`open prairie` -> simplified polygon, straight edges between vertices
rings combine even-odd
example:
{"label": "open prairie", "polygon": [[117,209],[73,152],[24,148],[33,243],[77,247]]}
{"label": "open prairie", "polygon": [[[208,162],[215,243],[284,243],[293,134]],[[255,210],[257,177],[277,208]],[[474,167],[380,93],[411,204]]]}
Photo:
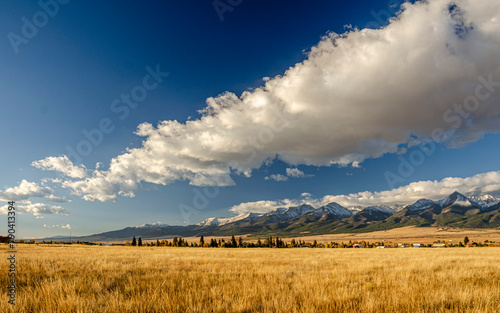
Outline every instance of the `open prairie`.
{"label": "open prairie", "polygon": [[[15,308],[8,304],[7,288],[3,288],[0,298],[0,312],[274,312],[500,312],[500,249],[490,247],[476,248],[336,249],[275,249],[261,248],[247,249],[95,246],[66,245],[18,245],[17,262],[18,291]],[[1,267],[0,280],[3,287],[8,285],[7,267]],[[7,247],[2,245],[1,250],[5,256]]]}

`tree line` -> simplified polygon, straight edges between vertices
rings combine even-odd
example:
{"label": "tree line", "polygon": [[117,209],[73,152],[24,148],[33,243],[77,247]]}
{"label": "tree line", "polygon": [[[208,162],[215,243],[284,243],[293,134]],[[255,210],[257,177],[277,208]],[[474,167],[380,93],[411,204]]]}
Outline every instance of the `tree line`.
{"label": "tree line", "polygon": [[[301,247],[308,248],[374,248],[380,246],[385,246],[398,247],[398,243],[379,242],[357,241],[341,242],[319,243],[315,240],[311,242],[293,239],[289,242],[285,242],[279,237],[268,236],[262,240],[260,238],[255,242],[251,242],[243,241],[242,237],[236,239],[234,235],[227,241],[223,238],[212,238],[207,242],[202,234],[198,242],[189,242],[181,237],[174,237],[171,241],[164,239],[143,243],[142,238],[134,236],[131,242],[126,242],[125,246],[137,246],[192,247],[232,248],[257,248],[261,247],[276,248],[299,248]],[[454,244],[447,243],[446,247],[464,247],[469,241],[469,237],[464,237],[464,243]],[[496,245],[491,241],[485,241],[484,246]],[[432,244],[420,245],[420,247],[432,247]],[[478,246],[483,246],[481,243],[473,243]],[[442,243],[439,239],[433,243]]]}

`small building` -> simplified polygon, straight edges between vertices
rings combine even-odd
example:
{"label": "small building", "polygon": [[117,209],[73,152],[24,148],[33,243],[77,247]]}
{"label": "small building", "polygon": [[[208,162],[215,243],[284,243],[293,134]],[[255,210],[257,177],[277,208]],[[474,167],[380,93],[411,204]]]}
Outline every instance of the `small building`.
{"label": "small building", "polygon": [[406,248],[411,246],[410,245],[405,243],[398,243],[398,247],[402,248]]}
{"label": "small building", "polygon": [[390,246],[377,246],[377,248],[393,248]]}
{"label": "small building", "polygon": [[425,247],[425,245],[423,244],[417,243],[416,245],[414,242],[413,247]]}
{"label": "small building", "polygon": [[354,243],[353,248],[364,248],[363,244],[355,244]]}

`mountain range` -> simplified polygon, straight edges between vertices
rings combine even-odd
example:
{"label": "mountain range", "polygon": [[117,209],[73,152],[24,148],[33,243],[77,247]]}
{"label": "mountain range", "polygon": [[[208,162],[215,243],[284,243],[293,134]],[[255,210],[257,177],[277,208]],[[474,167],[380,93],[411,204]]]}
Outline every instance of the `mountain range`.
{"label": "mountain range", "polygon": [[467,197],[457,191],[444,199],[437,201],[426,199],[421,199],[412,204],[406,205],[355,207],[349,209],[335,202],[316,208],[308,204],[285,208],[279,208],[266,213],[245,213],[235,217],[223,218],[214,217],[206,219],[196,225],[180,226],[170,226],[162,223],[146,224],[139,226],[87,236],[73,237],[73,240],[89,241],[128,240],[134,236],[139,236],[145,239],[170,238],[174,236],[225,235],[268,235],[291,236],[354,232],[367,232],[409,226],[425,227],[430,226],[441,226],[465,228],[495,228],[500,227],[500,200],[490,195]]}

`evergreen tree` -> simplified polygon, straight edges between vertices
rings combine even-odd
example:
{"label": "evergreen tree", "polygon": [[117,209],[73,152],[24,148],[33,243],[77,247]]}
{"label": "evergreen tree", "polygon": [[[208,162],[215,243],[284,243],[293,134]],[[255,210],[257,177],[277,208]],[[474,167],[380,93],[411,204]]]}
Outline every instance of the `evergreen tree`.
{"label": "evergreen tree", "polygon": [[313,245],[313,247],[317,247],[317,242],[318,241],[314,240]]}
{"label": "evergreen tree", "polygon": [[156,245],[156,247],[159,247],[160,246],[160,242],[157,238]]}
{"label": "evergreen tree", "polygon": [[276,239],[276,245],[279,249],[280,248],[284,247],[284,241],[278,237]]}
{"label": "evergreen tree", "polygon": [[138,245],[137,244],[137,242],[135,236],[134,236],[132,240],[132,241],[131,245],[134,246]]}
{"label": "evergreen tree", "polygon": [[260,247],[262,246],[262,241],[261,243],[260,237],[257,242],[257,246]]}
{"label": "evergreen tree", "polygon": [[242,237],[239,237],[238,242],[238,247],[240,247],[240,249],[243,245]]}
{"label": "evergreen tree", "polygon": [[173,239],[172,245],[176,247],[177,245],[178,247],[178,239],[179,238],[175,237]]}
{"label": "evergreen tree", "polygon": [[138,246],[142,246],[142,240],[140,236],[138,239]]}
{"label": "evergreen tree", "polygon": [[234,235],[232,235],[231,242],[231,246],[233,247],[237,247],[237,245]]}
{"label": "evergreen tree", "polygon": [[467,245],[468,241],[469,243],[469,238],[466,236],[464,239],[464,245]]}
{"label": "evergreen tree", "polygon": [[200,240],[200,246],[203,247],[205,242],[204,243],[204,239],[203,235],[201,235]]}
{"label": "evergreen tree", "polygon": [[295,239],[292,239],[291,242],[291,246],[294,247],[295,247],[296,244]]}

